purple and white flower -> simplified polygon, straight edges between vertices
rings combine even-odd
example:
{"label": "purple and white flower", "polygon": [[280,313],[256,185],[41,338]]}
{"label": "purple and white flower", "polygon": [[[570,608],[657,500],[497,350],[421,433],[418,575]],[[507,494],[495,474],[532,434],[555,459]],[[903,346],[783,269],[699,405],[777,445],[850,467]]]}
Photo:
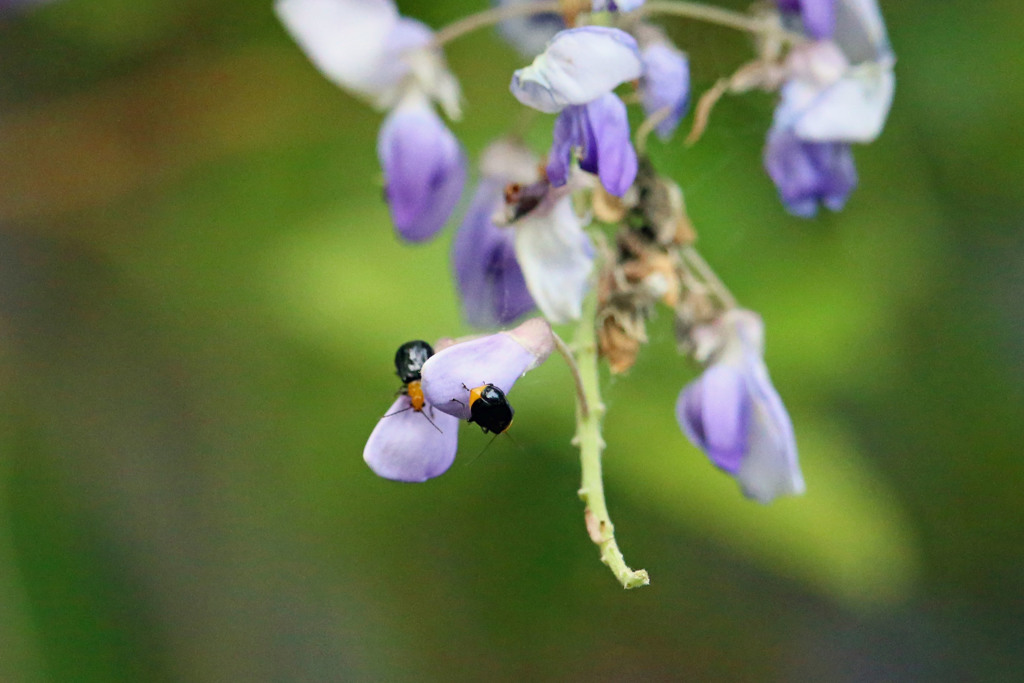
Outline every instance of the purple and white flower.
{"label": "purple and white flower", "polygon": [[517,379],[545,361],[555,347],[549,323],[540,318],[532,318],[511,330],[455,344],[437,353],[426,361],[422,369],[422,387],[425,399],[437,409],[462,420],[470,420],[469,391],[484,384],[494,384],[507,395]]}
{"label": "purple and white flower", "polygon": [[385,118],[378,137],[378,155],[385,177],[385,193],[396,230],[400,236],[409,241],[422,241],[432,238],[445,224],[460,199],[465,179],[465,157],[457,140],[423,96],[413,92],[404,99]]}
{"label": "purple and white flower", "polygon": [[440,103],[450,118],[459,118],[459,85],[447,68],[442,54],[431,46],[433,32],[421,22],[400,16],[392,0],[275,0],[275,11],[292,36],[316,67],[330,80],[342,87],[368,99],[380,109],[390,109],[412,89],[418,90]]}
{"label": "purple and white flower", "polygon": [[516,256],[514,226],[496,226],[494,219],[504,205],[504,189],[509,183],[527,184],[537,179],[537,162],[533,154],[521,146],[505,141],[492,144],[483,154],[481,162],[482,176],[473,199],[454,240],[452,258],[464,314],[469,322],[478,327],[490,327],[509,324],[535,307]]}
{"label": "purple and white flower", "polygon": [[447,471],[455,460],[457,450],[459,422],[457,418],[436,409],[427,401],[421,412],[412,409],[410,396],[400,395],[385,415],[377,423],[364,448],[363,459],[375,474],[384,478],[405,482],[421,482],[440,475]]}
{"label": "purple and white flower", "polygon": [[546,113],[557,113],[568,106],[586,104],[609,92],[622,83],[640,78],[643,67],[636,41],[629,34],[614,28],[591,26],[561,31],[551,40],[544,52],[537,56],[530,66],[519,69],[514,73],[510,87],[512,93],[521,103]]}
{"label": "purple and white flower", "polygon": [[800,140],[791,128],[783,125],[775,125],[769,132],[764,158],[765,168],[775,184],[783,203],[789,212],[797,216],[811,218],[817,213],[819,202],[835,213],[842,209],[857,183],[857,174],[850,145],[842,142],[811,142]]}
{"label": "purple and white flower", "polygon": [[688,438],[706,453],[715,465],[735,478],[745,495],[765,504],[779,496],[803,493],[805,486],[797,458],[795,438],[790,418],[770,379],[763,360],[763,324],[759,316],[750,311],[733,309],[724,313],[715,321],[694,331],[698,355],[703,356],[707,366],[703,374],[681,391],[676,408],[677,419]]}
{"label": "purple and white flower", "polygon": [[[789,77],[782,90],[765,151],[765,165],[776,184],[787,210],[797,215],[814,216],[818,200],[830,208],[841,207],[856,181],[848,144],[872,142],[881,131],[891,106],[895,82],[893,72],[894,58],[877,4],[872,0],[780,0],[779,5],[783,12],[799,12],[804,29],[815,41],[795,46],[787,58],[786,67]],[[786,169],[793,169],[798,175],[787,175]],[[842,198],[836,188],[844,188]],[[816,193],[808,188],[821,188]]]}

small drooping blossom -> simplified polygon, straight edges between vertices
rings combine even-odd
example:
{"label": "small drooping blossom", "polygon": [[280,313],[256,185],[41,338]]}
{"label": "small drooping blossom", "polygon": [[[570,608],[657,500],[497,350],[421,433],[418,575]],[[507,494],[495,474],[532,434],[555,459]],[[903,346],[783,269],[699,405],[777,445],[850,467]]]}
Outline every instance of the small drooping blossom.
{"label": "small drooping blossom", "polygon": [[454,461],[457,452],[459,419],[436,409],[427,401],[421,411],[413,411],[410,396],[400,395],[374,428],[364,448],[364,461],[378,476],[402,482],[421,482],[440,475],[447,471]]}
{"label": "small drooping blossom", "polygon": [[392,0],[277,0],[274,7],[280,19],[314,64],[328,79],[373,103],[379,109],[390,110],[378,135],[378,152],[387,184],[385,190],[397,233],[410,241],[428,240],[444,225],[461,196],[465,176],[464,157],[455,138],[433,110],[430,100],[437,101],[450,118],[459,118],[459,88],[440,51],[432,46],[433,32],[421,22],[400,16]]}
{"label": "small drooping blossom", "polygon": [[[542,52],[549,41],[560,31],[566,28],[565,20],[561,14],[553,12],[545,12],[505,20],[498,24],[498,29],[501,36],[525,57],[531,58]],[[537,3],[538,0],[492,0],[492,5],[499,6],[505,6]]]}
{"label": "small drooping blossom", "polygon": [[478,327],[490,327],[509,324],[535,307],[516,256],[514,227],[495,225],[494,219],[503,207],[505,189],[510,183],[527,184],[536,179],[537,161],[524,147],[505,141],[492,144],[483,154],[481,162],[482,176],[471,204],[455,237],[452,258],[464,314],[470,323]]}
{"label": "small drooping blossom", "polygon": [[766,170],[774,182],[784,205],[792,215],[809,218],[817,213],[819,202],[835,213],[842,209],[857,183],[857,175],[849,143],[838,142],[809,142],[800,140],[790,127],[776,125],[770,130],[766,146],[764,161]]}
{"label": "small drooping blossom", "polygon": [[547,176],[554,187],[565,185],[568,181],[574,156],[578,155],[580,169],[598,175],[605,189],[612,195],[622,196],[632,185],[637,173],[637,156],[631,142],[628,118],[625,104],[613,93],[607,93],[585,105],[571,105],[562,110],[555,122],[552,147],[549,156]]}
{"label": "small drooping blossom", "polygon": [[670,137],[689,108],[690,96],[690,82],[689,63],[686,55],[677,49],[666,40],[655,40],[644,46],[641,52],[644,68],[644,72],[640,84],[644,113],[649,117],[660,114],[665,117],[656,125],[655,130],[661,139],[666,140]]}
{"label": "small drooping blossom", "polygon": [[768,503],[780,495],[799,494],[804,491],[804,483],[798,462],[794,433],[788,413],[772,384],[763,360],[763,324],[759,316],[749,311],[734,309],[724,313],[714,322],[694,330],[698,356],[708,363],[704,373],[681,391],[676,408],[677,419],[688,438],[706,453],[715,465],[735,478],[745,495],[762,503]]}
{"label": "small drooping blossom", "polygon": [[640,78],[643,68],[636,40],[623,31],[606,27],[589,26],[559,32],[550,42],[544,52],[537,56],[531,65],[518,70],[513,75],[509,90],[522,103],[544,113],[557,113],[568,106],[586,104],[613,90],[619,84]]}
{"label": "small drooping blossom", "polygon": [[424,97],[413,92],[400,102],[385,118],[378,137],[378,156],[385,176],[385,193],[397,233],[406,240],[417,242],[432,238],[445,224],[459,200],[465,180],[465,158],[459,143]]}
{"label": "small drooping blossom", "polygon": [[888,114],[894,92],[893,55],[877,5],[871,0],[794,1],[779,2],[784,12],[799,11],[804,29],[815,41],[793,47],[785,66],[789,77],[783,88],[765,150],[764,161],[786,207],[793,214],[806,217],[815,215],[818,201],[835,210],[843,205],[856,180],[849,143],[869,143],[879,135]]}
{"label": "small drooping blossom", "polygon": [[532,318],[511,330],[455,344],[439,352],[426,361],[422,370],[422,386],[425,399],[438,410],[462,420],[470,420],[469,391],[476,387],[491,383],[507,395],[517,379],[546,360],[555,346],[548,322],[540,318]]}

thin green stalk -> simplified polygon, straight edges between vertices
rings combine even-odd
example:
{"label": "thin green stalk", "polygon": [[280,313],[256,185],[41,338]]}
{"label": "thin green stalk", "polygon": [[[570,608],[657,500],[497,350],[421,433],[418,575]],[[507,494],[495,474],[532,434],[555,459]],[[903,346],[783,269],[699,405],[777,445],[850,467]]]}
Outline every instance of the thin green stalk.
{"label": "thin green stalk", "polygon": [[435,46],[440,47],[462,36],[477,30],[491,26],[507,19],[528,16],[541,13],[558,13],[562,5],[557,0],[537,2],[503,5],[495,7],[469,15],[446,26],[435,33],[433,41]]}
{"label": "thin green stalk", "polygon": [[630,14],[639,16],[658,15],[672,16],[714,24],[758,35],[774,36],[794,44],[805,42],[806,38],[800,34],[784,29],[776,23],[763,18],[706,4],[681,0],[650,0]]}
{"label": "thin green stalk", "polygon": [[[742,13],[701,3],[678,0],[651,0],[627,16],[638,19],[643,16],[659,14],[690,19],[723,26],[755,34],[775,36],[795,44],[807,40],[799,34],[783,29],[775,23]],[[440,47],[462,36],[480,29],[492,26],[507,19],[529,16],[542,13],[560,13],[564,8],[562,3],[557,0],[539,0],[535,2],[527,2],[497,6],[465,17],[446,26],[435,33],[433,43],[436,47]]]}
{"label": "thin green stalk", "polygon": [[575,341],[575,358],[583,397],[577,400],[577,429],[574,443],[580,450],[582,480],[579,495],[585,506],[585,520],[588,533],[601,552],[601,559],[611,570],[622,586],[627,589],[648,585],[649,577],[646,570],[633,570],[627,565],[614,537],[614,527],[610,519],[605,499],[601,463],[601,457],[605,444],[601,435],[601,420],[605,411],[600,395],[597,346],[595,329],[596,309],[596,298],[593,294],[587,297]]}

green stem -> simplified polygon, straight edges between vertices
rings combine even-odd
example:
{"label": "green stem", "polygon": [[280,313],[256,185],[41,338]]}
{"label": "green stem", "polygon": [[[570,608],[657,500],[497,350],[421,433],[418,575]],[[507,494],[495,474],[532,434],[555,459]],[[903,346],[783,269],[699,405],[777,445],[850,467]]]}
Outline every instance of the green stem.
{"label": "green stem", "polygon": [[577,401],[577,430],[574,442],[580,449],[582,480],[579,495],[585,506],[585,520],[588,533],[601,552],[601,559],[611,570],[623,587],[628,589],[648,585],[649,577],[645,569],[633,570],[626,563],[614,537],[614,527],[610,519],[605,500],[601,464],[601,456],[605,444],[601,435],[601,422],[605,409],[600,396],[597,346],[595,329],[596,309],[596,298],[593,294],[587,297],[575,341],[575,357],[583,392],[582,399]]}
{"label": "green stem", "polygon": [[557,0],[551,1],[527,2],[498,6],[467,16],[444,27],[435,33],[433,41],[435,46],[440,47],[468,33],[494,25],[508,19],[543,13],[560,13],[561,3]]}
{"label": "green stem", "polygon": [[767,35],[783,39],[794,44],[805,42],[807,38],[797,33],[785,30],[774,21],[751,15],[701,3],[678,0],[650,0],[630,15],[640,16],[661,14],[705,22],[759,35]]}
{"label": "green stem", "polygon": [[[709,5],[683,0],[652,0],[626,16],[639,19],[643,16],[659,14],[696,20],[719,25],[755,34],[773,36],[795,44],[806,41],[802,35],[783,29],[775,22],[746,14]],[[435,47],[440,47],[464,35],[499,23],[508,19],[544,13],[561,13],[564,4],[556,0],[536,0],[538,1],[498,6],[467,16],[444,27],[435,33],[433,43]]]}

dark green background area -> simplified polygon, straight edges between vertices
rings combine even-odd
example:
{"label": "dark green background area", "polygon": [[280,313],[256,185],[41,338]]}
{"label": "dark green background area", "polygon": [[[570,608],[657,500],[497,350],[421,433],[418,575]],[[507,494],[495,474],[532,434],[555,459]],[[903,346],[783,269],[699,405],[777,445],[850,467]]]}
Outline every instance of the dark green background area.
{"label": "dark green background area", "polygon": [[[676,353],[668,314],[652,323],[650,345],[631,374],[606,383],[607,495],[625,558],[652,573],[651,587],[624,593],[599,561],[582,525],[568,373],[556,358],[518,382],[514,435],[491,444],[477,429],[462,427],[459,459],[447,475],[419,486],[376,479],[360,459],[363,443],[397,388],[390,359],[399,342],[463,334],[448,264],[451,229],[427,245],[400,245],[389,225],[374,149],[379,115],[322,79],[274,20],[270,0],[66,0],[0,23],[0,681],[627,680],[1017,681],[1024,675],[1024,463],[1024,203],[1021,198],[1024,16],[1015,2],[883,2],[898,61],[896,102],[880,140],[855,150],[861,182],[844,212],[808,222],[785,215],[759,162],[773,99],[757,94],[722,101],[701,144],[653,143],[655,163],[682,184],[703,252],[745,305],[762,313],[767,324],[767,362],[795,423],[809,493],[764,507],[746,500],[678,431],[672,405],[695,369]],[[487,31],[452,44],[447,56],[466,94],[465,118],[452,126],[473,156],[519,117],[506,82],[522,60]],[[699,90],[750,55],[745,37],[696,24],[673,24],[673,35],[690,54]],[[484,2],[400,2],[401,10],[438,28]],[[550,121],[542,116],[529,136],[541,152]]]}

